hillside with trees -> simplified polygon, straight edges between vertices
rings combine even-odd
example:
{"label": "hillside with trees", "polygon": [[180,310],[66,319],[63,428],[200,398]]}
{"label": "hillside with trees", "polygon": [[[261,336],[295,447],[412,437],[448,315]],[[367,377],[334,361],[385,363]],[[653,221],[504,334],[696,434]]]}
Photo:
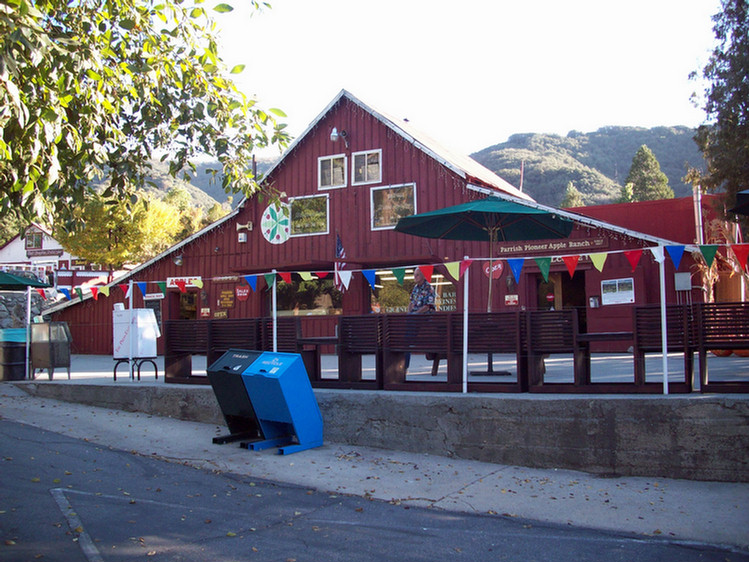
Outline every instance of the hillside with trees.
{"label": "hillside with trees", "polygon": [[696,130],[680,126],[674,127],[637,128],[633,127],[606,127],[590,133],[572,131],[566,136],[533,133],[512,135],[507,142],[491,146],[470,156],[514,185],[519,187],[523,168],[523,190],[541,203],[556,206],[562,204],[571,181],[586,205],[607,204],[619,200],[634,158],[640,148],[645,144],[655,156],[676,197],[691,195],[692,186],[683,181],[689,168],[701,168],[705,164],[693,138]]}

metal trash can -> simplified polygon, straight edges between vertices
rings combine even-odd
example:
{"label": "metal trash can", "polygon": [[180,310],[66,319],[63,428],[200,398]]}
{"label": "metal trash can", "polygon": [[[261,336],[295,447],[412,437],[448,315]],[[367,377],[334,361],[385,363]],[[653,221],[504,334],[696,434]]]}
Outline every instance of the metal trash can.
{"label": "metal trash can", "polygon": [[0,330],[0,381],[13,381],[25,379],[26,356],[26,328],[18,329],[4,329]]}
{"label": "metal trash can", "polygon": [[52,380],[55,368],[60,367],[67,368],[69,380],[71,376],[71,354],[70,350],[72,339],[70,331],[66,322],[31,323],[31,368],[33,374],[38,369],[48,369],[48,377]]}
{"label": "metal trash can", "polygon": [[236,441],[248,441],[259,440],[263,438],[259,423],[245,385],[242,379],[242,375],[263,352],[257,351],[246,351],[230,349],[207,368],[206,372],[229,430],[231,434],[213,438],[213,443],[220,444]]}

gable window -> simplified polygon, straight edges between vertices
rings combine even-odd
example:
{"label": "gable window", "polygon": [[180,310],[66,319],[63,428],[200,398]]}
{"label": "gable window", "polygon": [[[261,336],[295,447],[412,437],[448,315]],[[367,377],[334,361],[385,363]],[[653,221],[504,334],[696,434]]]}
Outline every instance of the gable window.
{"label": "gable window", "polygon": [[377,150],[353,153],[353,173],[352,184],[357,185],[375,183],[381,182],[381,150]]}
{"label": "gable window", "polygon": [[411,183],[401,185],[373,188],[371,190],[371,204],[372,230],[390,229],[394,228],[400,218],[412,215],[416,213],[415,188],[415,184]]}
{"label": "gable window", "polygon": [[318,189],[328,189],[346,187],[347,167],[346,156],[341,154],[332,156],[318,158]]}
{"label": "gable window", "polygon": [[27,231],[25,235],[25,249],[42,249],[42,240],[43,234],[39,231]]}
{"label": "gable window", "polygon": [[291,236],[328,234],[328,195],[313,196],[294,198],[290,200],[291,232]]}

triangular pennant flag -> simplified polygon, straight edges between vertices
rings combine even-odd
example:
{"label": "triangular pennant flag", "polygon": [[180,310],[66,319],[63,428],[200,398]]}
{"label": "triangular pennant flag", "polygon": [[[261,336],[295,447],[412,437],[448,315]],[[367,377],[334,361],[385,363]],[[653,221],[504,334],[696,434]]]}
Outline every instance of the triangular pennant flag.
{"label": "triangular pennant flag", "polygon": [[393,268],[392,272],[398,282],[399,285],[403,285],[406,270],[404,269],[406,268]]}
{"label": "triangular pennant flag", "polygon": [[434,267],[433,265],[422,265],[417,267],[421,271],[425,278],[428,283],[431,283]]}
{"label": "triangular pennant flag", "polygon": [[91,287],[91,292],[93,297],[95,301],[98,301],[98,288],[96,287]]}
{"label": "triangular pennant flag", "polygon": [[309,281],[314,279],[313,274],[310,272],[297,272],[304,281]]}
{"label": "triangular pennant flag", "polygon": [[267,273],[269,274],[264,274],[264,278],[268,287],[272,287],[275,282],[276,277],[274,273]]}
{"label": "triangular pennant flag", "polygon": [[649,249],[655,261],[660,264],[665,261],[665,256],[664,251],[662,246],[657,246],[649,248]]}
{"label": "triangular pennant flag", "polygon": [[108,286],[102,286],[104,287],[100,287],[99,290],[100,293],[105,295],[105,296],[109,297],[110,291],[110,287]]}
{"label": "triangular pennant flag", "polygon": [[81,288],[75,288],[75,291],[78,296],[80,300],[83,300],[83,293]]}
{"label": "triangular pennant flag", "polygon": [[369,283],[372,289],[375,290],[376,286],[376,275],[375,270],[363,270],[362,273]]}
{"label": "triangular pennant flag", "polygon": [[279,272],[279,274],[282,279],[285,283],[290,284],[292,283],[292,273],[290,272]]}
{"label": "triangular pennant flag", "polygon": [[445,264],[445,266],[448,273],[453,279],[457,281],[460,275],[460,262],[449,262]]}
{"label": "triangular pennant flag", "polygon": [[604,252],[598,253],[589,254],[589,257],[597,270],[602,273],[604,265],[605,264],[608,254]]}
{"label": "triangular pennant flag", "polygon": [[681,245],[677,246],[665,246],[666,250],[674,265],[675,270],[678,270],[684,252],[685,246]]}
{"label": "triangular pennant flag", "polygon": [[147,291],[147,283],[145,282],[138,282],[136,283],[142,295],[145,296]]}
{"label": "triangular pennant flag", "polygon": [[510,267],[514,277],[516,283],[519,283],[522,270],[524,263],[524,258],[511,258],[506,261]]}
{"label": "triangular pennant flag", "polygon": [[157,285],[162,294],[166,295],[166,282],[157,282]]}
{"label": "triangular pennant flag", "polygon": [[563,256],[562,258],[568,270],[570,277],[573,277],[580,257],[579,255],[574,255],[570,256]]}
{"label": "triangular pennant flag", "polygon": [[473,262],[473,260],[469,259],[465,259],[460,262],[460,270],[459,277],[462,277],[465,272],[470,266]]}
{"label": "triangular pennant flag", "polygon": [[749,255],[749,244],[734,244],[730,246],[733,251],[742,269],[747,269],[747,259]]}
{"label": "triangular pennant flag", "polygon": [[129,288],[128,284],[119,284],[120,289],[125,293],[125,298],[129,298]]}
{"label": "triangular pennant flag", "polygon": [[175,285],[177,286],[181,293],[186,293],[186,281],[184,280],[175,280]]}
{"label": "triangular pennant flag", "polygon": [[546,283],[549,279],[549,273],[551,261],[551,257],[543,257],[541,258],[535,258],[534,260],[538,266]]}
{"label": "triangular pennant flag", "polygon": [[36,290],[43,299],[43,300],[47,300],[46,294],[44,290],[45,289],[37,288]]}
{"label": "triangular pennant flag", "polygon": [[257,285],[257,276],[253,275],[247,275],[249,276],[244,276],[244,278],[253,291],[256,291]]}
{"label": "triangular pennant flag", "polygon": [[67,300],[71,300],[71,295],[70,291],[66,288],[59,288],[60,292],[62,292],[67,299]]}
{"label": "triangular pennant flag", "polygon": [[195,279],[191,280],[192,285],[199,288],[203,288],[204,284],[202,280],[203,279]]}
{"label": "triangular pennant flag", "polygon": [[349,270],[339,270],[338,275],[340,282],[345,290],[347,290],[349,286],[353,271]]}
{"label": "triangular pennant flag", "polygon": [[635,250],[631,250],[623,252],[630,264],[633,272],[635,271],[636,267],[640,260],[642,255],[643,251],[642,249],[637,249]]}
{"label": "triangular pennant flag", "polygon": [[704,258],[708,268],[711,267],[718,249],[718,245],[702,245],[699,246],[701,254]]}
{"label": "triangular pennant flag", "polygon": [[323,279],[329,275],[330,273],[331,272],[322,271],[320,272],[315,272],[315,274],[319,279]]}

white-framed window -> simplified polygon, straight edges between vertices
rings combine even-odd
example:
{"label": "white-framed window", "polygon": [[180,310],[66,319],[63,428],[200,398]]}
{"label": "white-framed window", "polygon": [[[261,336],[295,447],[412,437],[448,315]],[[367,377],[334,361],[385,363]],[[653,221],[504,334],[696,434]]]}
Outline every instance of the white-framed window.
{"label": "white-framed window", "polygon": [[346,187],[347,169],[347,159],[345,154],[318,157],[318,189],[329,189]]}
{"label": "white-framed window", "polygon": [[414,183],[376,187],[370,189],[371,199],[371,230],[378,230],[393,229],[400,218],[416,214],[416,187]]}
{"label": "white-framed window", "polygon": [[25,249],[41,249],[43,241],[43,232],[36,230],[28,230],[25,234]]}
{"label": "white-framed window", "polygon": [[378,183],[382,182],[382,153],[381,149],[366,151],[352,153],[352,185],[360,185]]}
{"label": "white-framed window", "polygon": [[329,196],[326,194],[322,195],[317,195],[292,198],[289,201],[291,228],[290,237],[298,236],[321,235],[328,234],[329,216]]}
{"label": "white-framed window", "polygon": [[601,281],[601,305],[627,304],[635,302],[634,282],[633,278],[623,278],[621,279],[614,279]]}

